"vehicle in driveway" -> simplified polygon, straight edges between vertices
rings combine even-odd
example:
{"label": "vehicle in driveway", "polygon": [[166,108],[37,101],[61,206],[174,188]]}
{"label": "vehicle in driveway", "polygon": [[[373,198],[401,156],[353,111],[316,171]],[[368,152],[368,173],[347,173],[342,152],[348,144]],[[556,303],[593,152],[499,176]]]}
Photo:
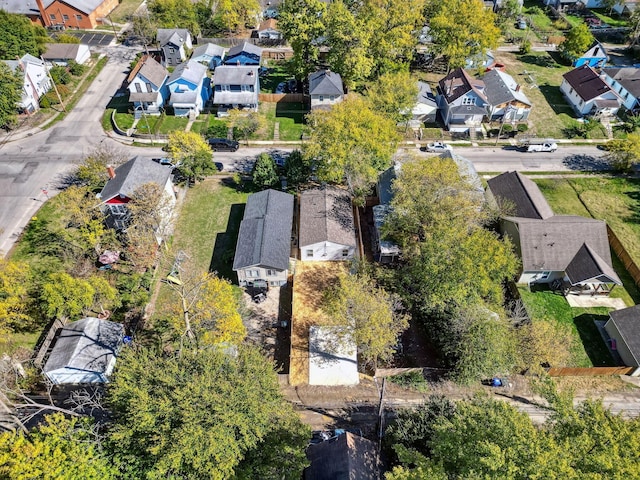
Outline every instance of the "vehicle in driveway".
{"label": "vehicle in driveway", "polygon": [[239,146],[239,142],[222,138],[209,138],[207,141],[213,151],[230,151],[234,152],[238,150]]}
{"label": "vehicle in driveway", "polygon": [[443,142],[432,142],[423,147],[419,150],[434,153],[442,153],[453,150],[452,146]]}

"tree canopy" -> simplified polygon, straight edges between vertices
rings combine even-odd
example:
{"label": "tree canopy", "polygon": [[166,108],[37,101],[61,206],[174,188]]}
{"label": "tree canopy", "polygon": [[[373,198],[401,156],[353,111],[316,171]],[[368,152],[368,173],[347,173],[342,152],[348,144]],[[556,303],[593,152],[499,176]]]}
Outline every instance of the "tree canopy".
{"label": "tree canopy", "polygon": [[274,186],[278,183],[279,177],[277,173],[277,169],[274,159],[267,153],[261,153],[256,160],[253,171],[253,183],[260,188],[270,188]]}
{"label": "tree canopy", "polygon": [[[17,119],[18,105],[21,99],[22,85],[22,81],[19,75],[13,72],[4,62],[0,62],[0,128],[9,128],[14,125]],[[11,57],[2,57],[6,59]],[[2,11],[0,11],[1,16]]]}
{"label": "tree canopy", "polygon": [[560,49],[565,56],[569,59],[572,60],[580,56],[586,52],[593,43],[595,39],[586,23],[581,22],[573,27],[566,34],[565,39],[560,45]]}
{"label": "tree canopy", "polygon": [[167,146],[167,150],[170,156],[178,166],[179,172],[190,181],[196,181],[201,180],[207,175],[215,173],[216,169],[212,159],[212,151],[208,143],[204,140],[202,136],[195,132],[174,131],[169,134]]}
{"label": "tree canopy", "polygon": [[163,28],[185,28],[190,32],[192,36],[196,36],[200,34],[200,28],[197,19],[196,11],[194,3],[190,0],[149,0],[147,7],[158,27]]}
{"label": "tree canopy", "polygon": [[[244,345],[233,349],[214,347],[195,349],[184,348],[178,353],[166,355],[147,349],[127,349],[121,353],[116,370],[108,389],[108,401],[116,419],[109,433],[109,443],[117,465],[124,476],[130,478],[228,479],[233,477],[243,460],[251,464],[260,458],[273,460],[277,465],[261,465],[260,469],[277,469],[280,460],[289,473],[288,478],[299,478],[305,465],[304,450],[309,434],[308,428],[302,425],[290,405],[282,399],[275,373],[258,350]],[[271,451],[272,443],[280,448],[280,452]]]}
{"label": "tree canopy", "polygon": [[41,27],[33,24],[25,15],[9,13],[0,9],[0,29],[3,33],[0,39],[0,59],[13,59],[28,54],[38,57],[46,50],[45,43],[49,40],[46,31]]}
{"label": "tree canopy", "polygon": [[382,113],[397,122],[406,121],[410,119],[411,115],[411,110],[416,103],[416,99],[418,94],[418,85],[414,78],[406,71],[383,74],[373,83],[368,87],[366,92],[367,98],[371,104],[374,111]]}
{"label": "tree canopy", "polygon": [[634,133],[629,133],[625,139],[614,139],[606,144],[607,151],[606,158],[613,169],[624,172],[629,172],[640,160],[640,134]]}

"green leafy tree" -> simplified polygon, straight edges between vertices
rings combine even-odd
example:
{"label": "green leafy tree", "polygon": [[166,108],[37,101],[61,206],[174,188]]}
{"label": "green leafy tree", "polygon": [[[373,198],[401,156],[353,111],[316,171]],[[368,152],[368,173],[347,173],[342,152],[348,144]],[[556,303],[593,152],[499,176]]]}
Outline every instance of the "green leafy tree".
{"label": "green leafy tree", "polygon": [[212,149],[199,133],[191,132],[175,131],[170,133],[167,145],[167,151],[176,164],[179,164],[178,171],[187,179],[194,182],[204,179],[205,176],[215,173],[216,169],[212,159]]}
{"label": "green leafy tree", "polygon": [[178,27],[187,29],[194,37],[200,34],[200,30],[198,22],[194,3],[190,0],[150,0],[147,4],[153,23],[162,28],[176,28]]}
{"label": "green leafy tree", "polygon": [[42,304],[42,309],[47,316],[51,318],[58,318],[67,317],[73,319],[80,316],[84,311],[92,306],[94,300],[95,290],[89,281],[81,279],[77,279],[66,273],[62,272],[58,273],[51,273],[46,282],[42,285],[42,289],[40,297]]}
{"label": "green leafy tree", "polygon": [[256,27],[256,20],[261,10],[260,3],[256,0],[220,0],[216,2],[211,2],[213,15],[213,23],[219,29],[230,33],[235,32],[245,27],[245,25],[252,27]]}
{"label": "green leafy tree", "polygon": [[362,203],[365,195],[369,192],[379,173],[390,166],[392,157],[396,150],[398,136],[394,121],[374,111],[365,99],[354,97],[335,105],[327,112],[313,112],[307,116],[310,127],[310,139],[303,145],[303,157],[316,167],[316,174],[319,180],[337,183],[346,183],[357,202]]}
{"label": "green leafy tree", "polygon": [[49,69],[50,76],[57,85],[65,85],[70,82],[71,78],[70,74],[66,67],[57,65]]}
{"label": "green leafy tree", "polygon": [[579,23],[571,28],[567,33],[564,40],[560,45],[560,50],[567,59],[572,60],[584,54],[595,41],[594,37],[586,23]]}
{"label": "green leafy tree", "polygon": [[4,259],[0,259],[0,338],[0,342],[7,339],[6,335],[10,332],[30,329],[33,324],[33,319],[30,312],[31,297],[30,299],[31,270],[28,264],[24,262]]}
{"label": "green leafy tree", "polygon": [[374,280],[366,274],[353,275],[341,274],[336,285],[325,293],[325,308],[331,321],[331,325],[342,326],[348,326],[347,333],[353,337],[358,348],[358,353],[363,361],[375,369],[378,363],[388,361],[392,356],[399,337],[408,326],[408,320],[406,316],[400,313],[401,304],[398,298],[381,288],[376,286]]}
{"label": "green leafy tree", "polygon": [[302,154],[300,150],[293,150],[285,160],[284,169],[284,173],[289,186],[296,187],[309,181],[311,173],[311,168],[309,162]]}
{"label": "green leafy tree", "polygon": [[608,151],[606,157],[613,169],[620,171],[627,172],[631,171],[636,164],[640,161],[640,134],[634,133],[628,135],[626,139],[616,139],[608,142],[606,146]]}
{"label": "green leafy tree", "polygon": [[305,78],[315,70],[319,55],[319,41],[324,34],[325,29],[324,22],[324,16],[326,9],[326,4],[319,0],[288,0],[281,4],[278,10],[278,27],[282,32],[284,37],[293,48],[293,56],[290,62],[292,73],[298,78]]}
{"label": "green leafy tree", "polygon": [[107,480],[119,478],[117,473],[102,452],[100,442],[95,436],[87,419],[67,418],[61,413],[45,416],[45,421],[28,434],[21,432],[5,432],[0,435],[0,478],[53,480],[63,478],[70,480]]}
{"label": "green leafy tree", "polygon": [[80,39],[76,36],[69,34],[65,33],[61,33],[56,36],[55,41],[56,39],[56,43],[67,44],[79,44],[81,43]]}
{"label": "green leafy tree", "polygon": [[443,55],[447,60],[449,69],[464,66],[466,59],[482,55],[489,49],[497,48],[500,32],[496,24],[496,18],[493,12],[485,8],[483,3],[477,0],[447,0],[440,3],[429,23],[434,46],[436,54]]}
{"label": "green leafy tree", "polygon": [[272,157],[268,153],[263,153],[258,156],[254,165],[253,174],[253,183],[258,187],[264,189],[273,187],[278,183],[279,178],[276,165]]}
{"label": "green leafy tree", "polygon": [[[286,463],[287,478],[299,477],[306,463],[302,454],[307,443],[308,432],[300,423],[292,409],[282,398],[275,373],[258,350],[242,345],[234,352],[224,348],[181,349],[180,353],[165,355],[146,349],[127,349],[120,356],[117,368],[110,384],[107,398],[115,417],[109,436],[115,463],[126,478],[175,478],[194,479],[209,478],[219,480],[233,478],[242,461],[254,462],[258,458],[279,462],[283,454],[291,452]],[[262,464],[259,471],[275,471],[279,466]],[[271,440],[283,453],[254,451],[271,449]],[[286,436],[281,428],[291,425],[294,435]]]}
{"label": "green leafy tree", "polygon": [[86,186],[93,191],[98,191],[102,189],[109,178],[107,166],[116,167],[125,162],[127,158],[121,152],[103,144],[92,150],[79,164],[75,176],[75,180],[78,184]]}
{"label": "green leafy tree", "polygon": [[229,111],[228,123],[247,143],[250,136],[262,128],[265,124],[263,116],[258,112],[246,112],[238,109],[234,109]]}
{"label": "green leafy tree", "polygon": [[46,49],[44,43],[49,39],[44,29],[33,24],[25,15],[9,13],[0,9],[0,31],[4,32],[0,40],[0,58],[5,59],[14,59],[17,57],[21,57],[27,53],[37,57]]}
{"label": "green leafy tree", "polygon": [[[0,128],[9,128],[15,124],[17,119],[18,104],[21,99],[22,85],[22,81],[18,74],[14,73],[4,62],[0,62]],[[4,12],[0,11],[0,15]]]}
{"label": "green leafy tree", "polygon": [[411,118],[411,110],[416,103],[418,92],[418,87],[417,83],[408,72],[402,71],[402,72],[383,74],[366,90],[367,98],[371,104],[374,111],[384,114],[396,122],[405,122]]}
{"label": "green leafy tree", "polygon": [[80,76],[84,74],[86,67],[83,65],[71,59],[68,63],[68,69],[70,73],[74,76]]}

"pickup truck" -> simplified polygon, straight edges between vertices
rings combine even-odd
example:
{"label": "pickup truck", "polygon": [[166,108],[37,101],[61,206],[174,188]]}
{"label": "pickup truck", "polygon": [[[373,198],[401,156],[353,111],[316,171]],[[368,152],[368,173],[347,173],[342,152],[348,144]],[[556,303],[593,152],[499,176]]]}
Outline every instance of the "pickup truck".
{"label": "pickup truck", "polygon": [[557,144],[554,142],[546,142],[539,144],[531,144],[525,147],[524,147],[526,152],[553,152],[557,150]]}

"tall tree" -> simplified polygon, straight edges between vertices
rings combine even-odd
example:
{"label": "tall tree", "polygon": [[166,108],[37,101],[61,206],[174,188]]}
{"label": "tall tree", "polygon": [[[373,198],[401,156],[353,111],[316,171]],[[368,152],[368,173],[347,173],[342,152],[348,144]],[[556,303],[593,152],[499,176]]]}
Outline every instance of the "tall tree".
{"label": "tall tree", "polygon": [[485,54],[486,50],[497,47],[500,34],[499,28],[496,26],[495,15],[492,11],[485,8],[483,2],[479,0],[447,0],[440,3],[436,13],[429,21],[430,29],[436,54],[443,55],[447,60],[449,69],[464,66],[466,59]]}
{"label": "tall tree", "polygon": [[[19,75],[13,72],[4,62],[0,62],[0,128],[8,129],[14,125],[17,119],[18,105],[21,99],[22,85],[22,81]],[[0,15],[4,12],[0,11]],[[10,57],[2,57],[5,58],[12,58]]]}
{"label": "tall tree", "polygon": [[637,163],[640,162],[640,134],[635,133],[631,133],[624,139],[616,139],[607,143],[607,152],[606,159],[614,170],[625,172],[630,172]]}
{"label": "tall tree", "polygon": [[408,319],[400,310],[401,304],[398,298],[375,285],[375,281],[366,274],[352,275],[342,273],[339,277],[337,284],[325,293],[325,306],[332,325],[341,326],[345,325],[349,327],[347,331],[354,339],[357,345],[359,354],[364,362],[375,369],[378,363],[387,361],[391,358],[399,336],[408,326]]}
{"label": "tall tree", "polygon": [[580,56],[586,52],[593,43],[595,39],[586,23],[579,23],[571,28],[567,33],[564,40],[560,45],[560,50],[567,59],[572,60]]}
{"label": "tall tree", "polygon": [[287,0],[280,5],[278,12],[278,27],[282,32],[284,37],[293,48],[293,56],[290,62],[292,73],[299,79],[305,78],[315,70],[319,55],[319,43],[325,32],[324,17],[327,5],[320,0]]}
{"label": "tall tree", "polygon": [[100,442],[87,419],[67,418],[61,413],[45,416],[45,422],[26,435],[22,432],[5,432],[0,435],[0,478],[53,480],[63,478],[71,480],[108,480],[118,478],[116,470],[112,467],[101,450]]}
{"label": "tall tree", "polygon": [[310,128],[310,138],[303,147],[303,156],[316,167],[316,174],[319,180],[337,183],[345,182],[357,201],[361,203],[380,173],[390,165],[399,137],[393,120],[374,112],[366,100],[355,96],[335,105],[327,112],[313,112],[307,117]]}
{"label": "tall tree", "polygon": [[35,25],[24,15],[9,13],[0,9],[0,31],[4,32],[0,40],[0,58],[5,59],[14,59],[17,57],[21,57],[27,53],[37,57],[46,50],[45,43],[49,39],[43,28]]}
{"label": "tall tree", "polygon": [[195,7],[194,3],[190,0],[149,0],[147,7],[155,24],[162,28],[185,28],[194,36],[200,35],[200,28],[197,19]]}
{"label": "tall tree", "polygon": [[216,169],[212,159],[212,150],[202,136],[194,132],[175,131],[170,133],[167,145],[167,150],[171,158],[179,165],[178,171],[190,181],[195,182],[202,179],[207,175],[215,173]]}
{"label": "tall tree", "polygon": [[[305,431],[292,409],[282,398],[275,373],[258,350],[240,345],[235,352],[222,348],[182,349],[178,354],[166,355],[144,349],[127,349],[122,353],[108,390],[108,401],[116,417],[109,436],[115,461],[125,478],[179,478],[192,479],[209,478],[219,480],[232,478],[242,459],[255,458],[250,452],[257,448],[270,448],[269,441],[288,423],[297,434],[280,444],[283,451],[290,450],[289,461],[295,461],[295,465],[287,464],[288,478],[299,477],[306,462],[301,454],[306,446]],[[282,456],[275,454],[262,457],[278,462]],[[277,470],[277,465],[261,465],[261,469]]]}
{"label": "tall tree", "polygon": [[267,153],[263,153],[258,156],[254,165],[253,174],[253,182],[257,187],[265,189],[266,188],[270,188],[276,185],[279,179],[275,162],[271,156]]}
{"label": "tall tree", "polygon": [[262,128],[265,123],[263,116],[258,112],[247,112],[237,109],[233,109],[229,111],[228,123],[233,128],[234,128],[247,143],[250,136]]}
{"label": "tall tree", "polygon": [[50,318],[55,318],[68,317],[74,319],[82,314],[86,309],[90,308],[94,301],[95,289],[87,280],[81,279],[77,279],[68,274],[63,272],[50,274],[47,282],[42,285],[41,299],[43,312]]}
{"label": "tall tree", "polygon": [[221,30],[231,33],[240,30],[246,25],[254,27],[261,10],[260,3],[256,0],[218,0],[214,6],[212,1],[213,20],[214,24]]}
{"label": "tall tree", "polygon": [[309,160],[304,158],[300,150],[293,150],[285,160],[284,171],[288,184],[293,187],[296,187],[301,184],[308,182],[311,174],[311,170]]}
{"label": "tall tree", "polygon": [[381,75],[376,81],[369,86],[366,92],[367,98],[371,103],[374,111],[382,113],[397,122],[406,121],[411,118],[411,110],[416,103],[418,92],[418,85],[414,78],[406,71],[391,73]]}
{"label": "tall tree", "polygon": [[6,335],[10,332],[14,331],[27,330],[33,325],[34,320],[30,313],[29,305],[31,304],[31,300],[29,287],[31,283],[31,274],[29,265],[25,262],[0,259],[0,334],[1,342],[7,339]]}

